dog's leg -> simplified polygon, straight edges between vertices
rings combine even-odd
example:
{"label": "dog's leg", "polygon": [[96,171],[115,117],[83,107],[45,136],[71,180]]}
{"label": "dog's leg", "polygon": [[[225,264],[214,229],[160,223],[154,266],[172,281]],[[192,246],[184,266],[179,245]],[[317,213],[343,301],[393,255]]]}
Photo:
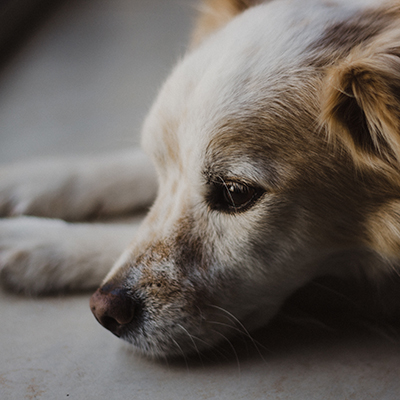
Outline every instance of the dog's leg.
{"label": "dog's leg", "polygon": [[0,168],[0,216],[32,215],[70,220],[85,220],[101,215],[120,215],[150,204],[155,196],[157,185],[154,170],[148,158],[139,150],[134,150],[116,154],[86,158],[56,159],[17,164]]}
{"label": "dog's leg", "polygon": [[133,238],[139,222],[133,222],[129,224],[101,224],[69,223],[61,220],[30,217],[23,216],[14,218],[0,220],[0,276],[2,284],[18,291],[33,294],[71,290],[83,290],[97,287],[125,248]]}

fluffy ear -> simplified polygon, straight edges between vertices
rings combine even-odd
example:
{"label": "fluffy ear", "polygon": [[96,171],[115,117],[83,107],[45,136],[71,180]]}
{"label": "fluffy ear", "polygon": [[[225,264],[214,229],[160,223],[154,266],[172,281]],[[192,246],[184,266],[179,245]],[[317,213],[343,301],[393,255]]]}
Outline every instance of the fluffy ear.
{"label": "fluffy ear", "polygon": [[203,0],[199,6],[199,13],[194,31],[192,35],[192,39],[191,43],[193,47],[197,45],[213,32],[223,26],[240,13],[253,5],[260,2],[256,0]]}
{"label": "fluffy ear", "polygon": [[331,138],[341,140],[347,148],[358,166],[367,164],[374,167],[399,170],[400,164],[400,47],[391,47],[390,50],[380,47],[380,51],[366,50],[356,50],[344,60],[329,68],[323,85],[322,106],[322,122],[326,127]]}
{"label": "fluffy ear", "polygon": [[368,243],[370,247],[384,258],[391,260],[399,260],[400,250],[400,228],[399,224],[400,218],[400,200],[389,200],[383,204],[370,215],[366,218],[366,222]]}

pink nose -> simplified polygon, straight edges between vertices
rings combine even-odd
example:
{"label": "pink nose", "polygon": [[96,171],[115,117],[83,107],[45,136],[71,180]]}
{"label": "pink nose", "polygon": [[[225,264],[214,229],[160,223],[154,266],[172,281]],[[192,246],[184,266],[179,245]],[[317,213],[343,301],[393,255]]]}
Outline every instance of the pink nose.
{"label": "pink nose", "polygon": [[120,337],[123,333],[127,325],[133,321],[135,314],[135,305],[133,299],[128,294],[126,289],[110,284],[106,284],[95,292],[90,299],[90,308],[98,322],[117,336]]}

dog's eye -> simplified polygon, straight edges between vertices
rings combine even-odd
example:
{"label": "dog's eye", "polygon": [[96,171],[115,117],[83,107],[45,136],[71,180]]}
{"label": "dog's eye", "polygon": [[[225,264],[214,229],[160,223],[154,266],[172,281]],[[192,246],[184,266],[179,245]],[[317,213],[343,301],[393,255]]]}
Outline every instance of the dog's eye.
{"label": "dog's eye", "polygon": [[255,189],[249,187],[235,182],[230,182],[225,185],[224,195],[224,199],[226,203],[231,207],[236,208],[246,205],[253,197],[255,192]]}
{"label": "dog's eye", "polygon": [[208,197],[208,202],[212,209],[228,212],[246,211],[261,194],[263,190],[240,183],[231,181],[212,183],[212,188],[209,196]]}

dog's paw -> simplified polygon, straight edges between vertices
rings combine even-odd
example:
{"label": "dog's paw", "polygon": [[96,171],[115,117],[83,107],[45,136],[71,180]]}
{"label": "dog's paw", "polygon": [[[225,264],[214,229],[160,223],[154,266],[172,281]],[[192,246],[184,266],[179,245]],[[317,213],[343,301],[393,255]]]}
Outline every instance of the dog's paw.
{"label": "dog's paw", "polygon": [[132,211],[149,205],[155,196],[157,188],[157,180],[152,166],[147,158],[139,151],[131,151],[112,155],[73,159],[47,160],[13,165],[0,168],[0,216],[4,217],[13,216],[28,215],[52,218],[58,218],[71,221],[88,220],[100,216],[114,216],[126,214]]}
{"label": "dog's paw", "polygon": [[95,287],[99,284],[119,252],[119,248],[114,251],[107,251],[106,238],[101,239],[96,243],[96,235],[92,236],[86,227],[68,223],[63,221],[30,217],[19,217],[0,220],[0,279],[2,284],[16,291],[31,294],[36,294],[72,290],[83,290]]}
{"label": "dog's paw", "polygon": [[18,291],[37,293],[43,292],[51,290],[59,285],[59,271],[65,261],[60,247],[63,234],[65,235],[66,223],[59,220],[44,220],[27,217],[16,218],[0,220],[0,275],[2,283]]}
{"label": "dog's paw", "polygon": [[76,214],[70,201],[73,194],[75,184],[77,177],[76,172],[72,163],[54,160],[48,160],[29,163],[16,164],[0,168],[0,216],[6,216],[29,215],[65,218],[73,218]]}

